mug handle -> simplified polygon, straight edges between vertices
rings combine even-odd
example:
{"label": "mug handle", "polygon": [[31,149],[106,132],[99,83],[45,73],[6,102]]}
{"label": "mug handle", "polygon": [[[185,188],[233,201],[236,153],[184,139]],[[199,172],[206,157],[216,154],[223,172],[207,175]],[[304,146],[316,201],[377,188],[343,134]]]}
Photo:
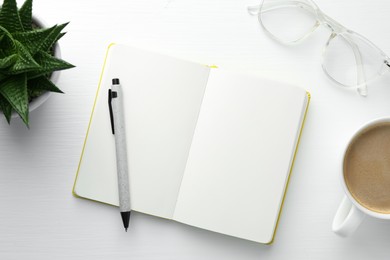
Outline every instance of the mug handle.
{"label": "mug handle", "polygon": [[352,234],[362,222],[365,216],[365,214],[361,211],[354,205],[352,203],[345,195],[338,209],[334,218],[332,226],[332,230],[337,234],[343,237],[346,237]]}

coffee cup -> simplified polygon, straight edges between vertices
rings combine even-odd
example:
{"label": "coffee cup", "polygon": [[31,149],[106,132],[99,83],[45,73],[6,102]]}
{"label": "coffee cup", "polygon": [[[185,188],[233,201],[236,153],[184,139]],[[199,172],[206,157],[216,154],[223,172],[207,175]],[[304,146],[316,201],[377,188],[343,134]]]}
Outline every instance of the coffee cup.
{"label": "coffee cup", "polygon": [[340,174],[341,183],[345,193],[345,195],[335,215],[332,226],[332,230],[337,234],[345,237],[353,233],[367,215],[375,218],[384,219],[390,219],[390,118],[382,118],[371,121],[360,128],[349,140],[348,144],[344,150]]}

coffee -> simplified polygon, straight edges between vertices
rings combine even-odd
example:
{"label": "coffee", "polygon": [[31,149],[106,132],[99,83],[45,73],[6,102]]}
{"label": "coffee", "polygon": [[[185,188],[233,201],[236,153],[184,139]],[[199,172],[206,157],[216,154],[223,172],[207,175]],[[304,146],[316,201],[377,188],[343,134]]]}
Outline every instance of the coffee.
{"label": "coffee", "polygon": [[390,214],[390,122],[381,122],[373,125],[365,129],[356,136],[350,144],[345,155],[343,167],[345,182],[349,191],[357,202],[369,210],[385,214]]}

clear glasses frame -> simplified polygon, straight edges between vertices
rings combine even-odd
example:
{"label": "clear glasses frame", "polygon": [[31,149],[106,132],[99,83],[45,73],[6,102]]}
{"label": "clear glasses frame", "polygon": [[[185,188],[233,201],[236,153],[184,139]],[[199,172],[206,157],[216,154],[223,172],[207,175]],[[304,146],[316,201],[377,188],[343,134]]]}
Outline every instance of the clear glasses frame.
{"label": "clear glasses frame", "polygon": [[[262,27],[267,33],[271,37],[275,40],[284,44],[293,44],[298,43],[305,39],[321,25],[325,26],[326,28],[330,29],[331,34],[323,50],[323,59],[327,48],[335,37],[341,37],[346,44],[351,48],[356,64],[356,84],[352,86],[344,84],[330,75],[324,64],[324,60],[322,63],[323,70],[330,80],[341,87],[355,87],[361,96],[367,96],[367,82],[368,82],[378,76],[382,75],[390,69],[390,61],[389,57],[368,39],[361,35],[348,29],[321,11],[313,0],[263,0],[260,5],[247,7],[249,14],[258,16],[258,20]],[[287,8],[289,7],[300,8],[314,16],[316,21],[312,27],[310,28],[298,38],[288,42],[278,37],[263,24],[262,18],[262,14],[281,8]],[[369,78],[368,80],[365,74],[365,63],[363,60],[363,54],[361,49],[356,41],[357,38],[377,53],[379,58],[376,62],[380,63],[374,77]]]}

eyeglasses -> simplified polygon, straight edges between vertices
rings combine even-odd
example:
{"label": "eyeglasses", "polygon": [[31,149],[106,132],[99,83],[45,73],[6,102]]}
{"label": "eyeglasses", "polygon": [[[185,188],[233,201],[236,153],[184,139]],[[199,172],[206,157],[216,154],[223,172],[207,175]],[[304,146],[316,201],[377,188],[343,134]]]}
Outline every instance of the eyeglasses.
{"label": "eyeglasses", "polygon": [[252,15],[258,15],[259,22],[266,32],[274,39],[285,44],[291,44],[300,42],[312,33],[319,25],[323,25],[331,30],[331,34],[327,42],[323,51],[323,56],[322,67],[326,75],[335,83],[340,86],[350,88],[355,88],[360,95],[367,96],[367,83],[383,74],[390,69],[390,60],[388,56],[376,46],[363,36],[346,28],[336,21],[321,11],[315,3],[311,0],[263,0],[262,5],[256,6],[248,7],[248,12]]}

